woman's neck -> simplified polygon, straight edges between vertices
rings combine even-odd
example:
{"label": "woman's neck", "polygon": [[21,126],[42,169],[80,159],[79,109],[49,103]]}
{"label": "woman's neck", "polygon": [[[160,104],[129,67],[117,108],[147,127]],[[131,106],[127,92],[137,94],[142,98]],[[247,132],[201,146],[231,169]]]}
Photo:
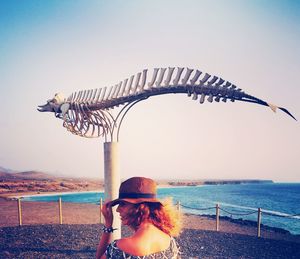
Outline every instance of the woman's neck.
{"label": "woman's neck", "polygon": [[142,231],[150,228],[155,227],[152,223],[148,221],[145,221],[141,223],[137,229],[137,231]]}
{"label": "woman's neck", "polygon": [[137,235],[142,234],[148,232],[148,233],[151,232],[157,232],[157,231],[161,232],[161,230],[155,226],[152,222],[148,221],[145,221],[141,223],[139,227],[135,230],[135,234]]}

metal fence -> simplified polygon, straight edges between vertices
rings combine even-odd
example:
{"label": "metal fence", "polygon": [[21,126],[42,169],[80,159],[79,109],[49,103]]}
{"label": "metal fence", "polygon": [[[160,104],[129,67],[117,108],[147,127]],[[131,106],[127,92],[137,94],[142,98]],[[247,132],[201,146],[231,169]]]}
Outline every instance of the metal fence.
{"label": "metal fence", "polygon": [[287,215],[279,214],[274,212],[270,212],[262,209],[263,208],[257,208],[257,210],[246,211],[242,213],[239,213],[222,208],[219,204],[217,204],[213,207],[199,208],[192,207],[184,205],[179,202],[177,202],[177,206],[178,208],[183,207],[181,208],[191,209],[199,211],[203,211],[208,210],[215,209],[215,219],[216,217],[215,230],[219,232],[220,216],[220,211],[230,216],[230,217],[235,216],[246,216],[250,215],[257,214],[257,237],[261,237],[261,225],[262,215],[266,215],[270,216],[286,218],[295,218],[299,219],[300,214]]}
{"label": "metal fence", "polygon": [[[247,211],[242,212],[244,213],[238,213],[234,211],[230,211],[226,209],[223,208],[218,204],[212,207],[192,207],[182,204],[178,201],[177,200],[176,206],[178,210],[182,210],[182,208],[186,209],[190,209],[198,211],[205,211],[214,209],[215,211],[215,230],[219,232],[220,220],[220,211],[230,216],[230,217],[235,216],[246,216],[250,215],[257,214],[257,237],[261,237],[261,225],[262,215],[265,215],[277,217],[291,218],[295,218],[299,219],[300,214],[288,215],[286,215],[278,214],[263,210],[262,208],[257,208],[257,210]],[[57,214],[59,224],[63,224],[63,211],[62,200],[60,197],[58,200],[58,216]],[[22,219],[22,211],[21,198],[17,198],[18,214],[18,221],[20,227],[23,224]],[[103,214],[99,213],[99,223],[103,223],[102,215]],[[101,211],[103,203],[102,198],[101,198],[99,203],[100,209],[99,211]]]}

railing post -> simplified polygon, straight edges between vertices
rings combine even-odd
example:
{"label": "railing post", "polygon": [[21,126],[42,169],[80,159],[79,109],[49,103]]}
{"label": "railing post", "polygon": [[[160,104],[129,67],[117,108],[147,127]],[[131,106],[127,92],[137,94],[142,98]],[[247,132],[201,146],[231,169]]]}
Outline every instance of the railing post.
{"label": "railing post", "polygon": [[219,204],[216,204],[216,231],[219,231]]}
{"label": "railing post", "polygon": [[21,198],[19,198],[17,199],[18,209],[18,216],[19,226],[22,226],[22,213],[21,202]]}
{"label": "railing post", "polygon": [[177,201],[176,207],[177,205],[177,209],[180,213],[181,207],[180,201]]}
{"label": "railing post", "polygon": [[58,201],[59,205],[59,224],[62,224],[63,223],[62,214],[62,201],[60,196]]}
{"label": "railing post", "polygon": [[100,223],[102,223],[102,211],[103,203],[102,198],[100,198]]}
{"label": "railing post", "polygon": [[258,212],[257,225],[257,237],[260,237],[261,235],[261,208],[258,208]]}

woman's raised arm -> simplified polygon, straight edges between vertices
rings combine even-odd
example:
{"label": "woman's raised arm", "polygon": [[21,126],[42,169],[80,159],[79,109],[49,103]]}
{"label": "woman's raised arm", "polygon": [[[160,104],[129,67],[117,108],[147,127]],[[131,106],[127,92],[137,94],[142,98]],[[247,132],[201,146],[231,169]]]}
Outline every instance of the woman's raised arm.
{"label": "woman's raised arm", "polygon": [[113,217],[112,208],[110,203],[109,201],[104,203],[102,208],[101,212],[105,219],[104,228],[106,228],[107,229],[103,231],[99,244],[97,248],[96,257],[96,259],[106,259],[106,257],[104,254],[108,246],[112,240],[112,232],[106,230],[108,230],[112,228],[113,221]]}

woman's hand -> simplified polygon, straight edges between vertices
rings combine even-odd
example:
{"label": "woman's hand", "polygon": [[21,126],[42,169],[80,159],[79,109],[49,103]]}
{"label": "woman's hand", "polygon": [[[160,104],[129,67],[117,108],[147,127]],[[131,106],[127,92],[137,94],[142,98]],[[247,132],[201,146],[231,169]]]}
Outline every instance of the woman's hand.
{"label": "woman's hand", "polygon": [[[105,254],[104,254],[106,250],[108,245],[112,240],[112,235],[109,233],[103,232],[98,246],[97,249],[96,255],[96,259],[104,259],[106,258]],[[113,216],[111,203],[110,201],[106,201],[103,205],[101,211],[102,214],[104,218],[105,222],[104,224],[106,228],[108,228],[112,227],[113,220]]]}
{"label": "woman's hand", "polygon": [[107,201],[103,204],[101,212],[104,217],[105,221],[105,227],[112,227],[113,221],[113,215],[111,203],[110,201]]}

